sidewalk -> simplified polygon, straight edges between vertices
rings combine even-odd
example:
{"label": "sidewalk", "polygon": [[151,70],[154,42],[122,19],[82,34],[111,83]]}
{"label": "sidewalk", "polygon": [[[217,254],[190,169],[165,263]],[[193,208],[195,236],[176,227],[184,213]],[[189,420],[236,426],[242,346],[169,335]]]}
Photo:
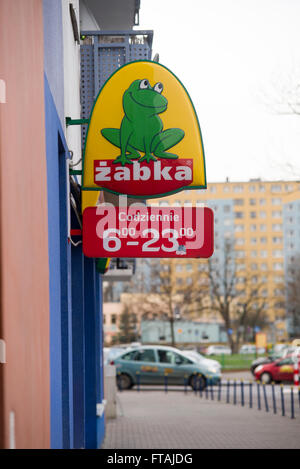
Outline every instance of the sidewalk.
{"label": "sidewalk", "polygon": [[107,421],[106,436],[103,447],[109,449],[126,449],[161,448],[190,449],[199,448],[203,449],[238,448],[244,449],[249,448],[282,449],[286,448],[300,449],[300,417],[292,420],[288,417],[283,417],[262,411],[220,402],[201,399],[192,393],[185,395],[181,392],[171,392],[167,393],[155,391],[137,392],[133,390],[118,393],[118,419]]}

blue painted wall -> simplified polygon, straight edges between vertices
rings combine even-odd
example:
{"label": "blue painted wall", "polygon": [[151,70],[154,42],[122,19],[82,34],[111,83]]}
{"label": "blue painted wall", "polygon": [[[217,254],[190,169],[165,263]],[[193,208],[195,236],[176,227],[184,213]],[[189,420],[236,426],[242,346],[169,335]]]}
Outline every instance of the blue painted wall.
{"label": "blue painted wall", "polygon": [[102,322],[102,285],[100,276],[96,271],[94,259],[85,259],[80,246],[74,247],[68,241],[68,191],[69,177],[66,164],[69,154],[64,135],[65,124],[64,107],[64,97],[62,11],[61,0],[43,0],[45,92],[45,110],[48,208],[48,224],[50,312],[50,376],[51,410],[51,448],[96,448],[101,445],[105,432],[104,415],[97,417],[96,406],[103,401]]}
{"label": "blue painted wall", "polygon": [[[66,203],[66,179],[60,176],[61,168],[65,164],[67,153],[67,148],[55,105],[46,76],[45,77],[45,103],[47,171],[48,206],[48,242],[49,256],[50,326],[50,379],[51,401],[51,447],[56,448],[68,447],[70,442],[69,431],[69,337],[70,294],[70,279],[69,275],[70,251],[67,241],[66,224],[67,220]],[[64,238],[65,245],[63,250]]]}

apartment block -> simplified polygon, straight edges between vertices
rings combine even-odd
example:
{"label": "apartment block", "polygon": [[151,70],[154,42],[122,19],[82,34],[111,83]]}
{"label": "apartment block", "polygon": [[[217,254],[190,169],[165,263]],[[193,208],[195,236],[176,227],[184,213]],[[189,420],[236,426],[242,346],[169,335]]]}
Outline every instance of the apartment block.
{"label": "apartment block", "polygon": [[[237,287],[243,288],[243,280],[246,271],[251,273],[251,280],[263,283],[262,294],[265,298],[264,308],[275,340],[287,339],[287,315],[286,292],[287,271],[289,263],[300,253],[300,181],[263,181],[259,179],[249,181],[209,183],[207,190],[188,190],[159,199],[152,200],[149,205],[162,206],[199,206],[204,205],[214,210],[214,221],[215,250],[210,262],[219,264],[221,270],[224,260],[224,252],[226,240],[232,241],[236,265]],[[206,260],[176,259],[176,273],[178,286],[189,281],[191,273],[205,268]]]}

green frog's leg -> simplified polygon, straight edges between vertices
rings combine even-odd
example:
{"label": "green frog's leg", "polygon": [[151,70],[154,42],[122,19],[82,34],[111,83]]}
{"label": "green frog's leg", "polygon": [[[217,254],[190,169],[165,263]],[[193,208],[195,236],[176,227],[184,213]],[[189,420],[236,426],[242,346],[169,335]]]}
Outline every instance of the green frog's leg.
{"label": "green frog's leg", "polygon": [[157,157],[162,158],[173,159],[177,159],[178,155],[171,153],[165,151],[169,149],[181,141],[185,135],[184,131],[178,128],[171,128],[173,129],[168,129],[160,133],[155,136],[152,142],[151,148],[151,152]]}
{"label": "green frog's leg", "polygon": [[[120,130],[118,129],[110,128],[106,128],[101,130],[101,133],[105,139],[106,139],[115,146],[119,148],[121,148],[120,137]],[[124,165],[126,163],[131,163],[130,159],[136,159],[140,158],[140,154],[134,147],[127,143],[127,147],[126,152],[129,152],[129,154],[122,157],[122,155],[121,155],[115,159],[114,163],[118,163],[124,161],[125,161]],[[127,159],[129,158],[130,160]]]}
{"label": "green frog's leg", "polygon": [[139,161],[141,162],[146,160],[146,161],[148,164],[151,160],[156,161],[156,158],[152,155],[151,154],[150,142],[149,140],[144,138],[144,148],[145,154]]}

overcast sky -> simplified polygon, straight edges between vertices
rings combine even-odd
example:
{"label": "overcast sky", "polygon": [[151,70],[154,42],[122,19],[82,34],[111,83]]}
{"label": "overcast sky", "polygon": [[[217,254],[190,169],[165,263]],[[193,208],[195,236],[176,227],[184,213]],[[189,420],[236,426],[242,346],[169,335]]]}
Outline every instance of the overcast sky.
{"label": "overcast sky", "polygon": [[[300,83],[300,0],[141,0],[140,25],[137,29],[154,29],[153,52],[160,54],[160,62],[172,70],[187,88],[197,111],[203,137],[208,181],[224,181],[227,176],[233,181],[259,177],[266,180],[275,179],[300,179],[300,116],[288,116],[274,112],[273,98],[281,94],[281,89],[292,81]],[[288,163],[298,167],[294,174],[285,168]]]}

